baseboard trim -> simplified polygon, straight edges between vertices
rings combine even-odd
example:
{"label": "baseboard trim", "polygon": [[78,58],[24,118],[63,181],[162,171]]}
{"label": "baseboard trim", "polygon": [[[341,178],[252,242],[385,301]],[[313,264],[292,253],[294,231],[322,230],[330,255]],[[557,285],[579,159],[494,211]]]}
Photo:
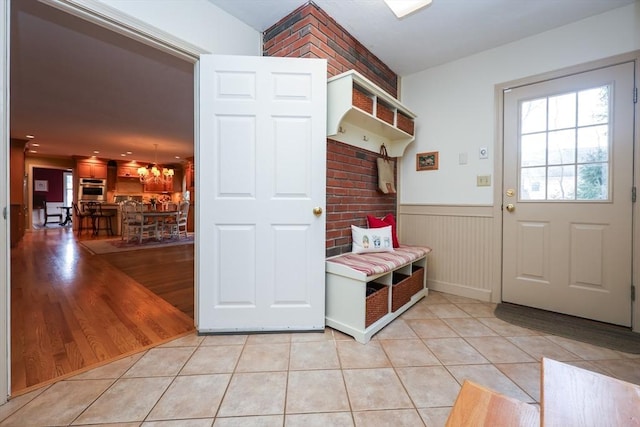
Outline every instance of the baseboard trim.
{"label": "baseboard trim", "polygon": [[434,280],[427,279],[427,286],[430,290],[442,292],[450,294],[479,300],[487,302],[491,302],[492,291],[491,290],[475,288],[459,284],[443,282]]}

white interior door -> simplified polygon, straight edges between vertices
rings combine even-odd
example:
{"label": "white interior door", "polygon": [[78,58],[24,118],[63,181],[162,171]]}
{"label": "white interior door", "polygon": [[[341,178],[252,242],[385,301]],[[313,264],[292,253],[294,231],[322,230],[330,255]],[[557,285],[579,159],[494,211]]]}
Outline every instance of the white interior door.
{"label": "white interior door", "polygon": [[631,326],[632,223],[634,82],[634,64],[631,62],[512,89],[504,93],[504,163],[503,222],[503,301],[529,306],[625,326]]}
{"label": "white interior door", "polygon": [[196,172],[199,252],[197,256],[197,327],[200,332],[310,330],[324,329],[324,301],[325,215],[314,215],[314,207],[325,208],[326,142],[326,60],[205,55],[201,57],[199,65],[199,148]]}

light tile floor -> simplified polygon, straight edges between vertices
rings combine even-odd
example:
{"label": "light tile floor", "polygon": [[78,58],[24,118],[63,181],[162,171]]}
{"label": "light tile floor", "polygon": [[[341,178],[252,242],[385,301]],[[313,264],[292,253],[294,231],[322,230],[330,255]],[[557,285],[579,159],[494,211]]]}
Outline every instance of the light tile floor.
{"label": "light tile floor", "polygon": [[526,402],[538,404],[540,392],[540,357],[545,356],[640,385],[640,355],[631,355],[514,326],[494,317],[492,304],[432,291],[429,295],[381,331],[366,346],[356,342],[350,337],[329,328],[323,333],[202,336],[193,335],[89,371],[13,399],[0,408],[0,426],[116,425],[121,426],[407,426],[443,426],[463,381],[469,379]]}

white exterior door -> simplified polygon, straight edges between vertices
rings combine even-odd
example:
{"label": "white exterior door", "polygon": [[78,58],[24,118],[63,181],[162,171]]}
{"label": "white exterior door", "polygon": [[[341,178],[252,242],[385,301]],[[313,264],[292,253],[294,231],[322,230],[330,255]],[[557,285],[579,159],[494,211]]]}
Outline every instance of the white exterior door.
{"label": "white exterior door", "polygon": [[588,72],[512,89],[505,92],[503,224],[503,301],[529,306],[625,326],[631,326],[632,221],[634,94],[634,65],[630,62]]}
{"label": "white exterior door", "polygon": [[199,332],[318,330],[324,329],[324,304],[325,214],[314,214],[314,208],[325,208],[326,179],[326,60],[206,55],[201,57],[199,65],[199,150],[196,154],[196,187],[199,191],[195,205],[198,210],[197,299],[196,321]]}

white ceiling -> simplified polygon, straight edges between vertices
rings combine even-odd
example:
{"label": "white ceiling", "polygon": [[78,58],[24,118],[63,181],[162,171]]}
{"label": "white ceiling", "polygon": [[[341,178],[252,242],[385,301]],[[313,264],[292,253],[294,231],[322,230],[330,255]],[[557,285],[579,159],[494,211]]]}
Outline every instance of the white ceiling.
{"label": "white ceiling", "polygon": [[[103,29],[33,0],[12,0],[11,69],[11,137],[23,139],[27,133],[35,135],[35,142],[41,144],[38,155],[92,155],[94,150],[100,150],[98,156],[108,159],[154,161],[154,144],[158,143],[158,162],[177,163],[175,156],[185,157],[193,155],[193,65]],[[432,5],[398,21],[382,0],[314,0],[315,4],[322,9],[400,76],[409,74],[510,42],[631,3],[638,0],[434,0]],[[267,29],[308,0],[208,0],[261,32]],[[132,151],[132,155],[121,157],[125,151]]]}
{"label": "white ceiling", "polygon": [[[382,0],[312,0],[318,7],[323,10],[396,73],[403,76],[511,42],[632,3],[637,0],[433,0],[431,5],[402,19],[397,19]],[[260,32],[267,29],[301,5],[305,4],[308,0],[208,0]]]}

